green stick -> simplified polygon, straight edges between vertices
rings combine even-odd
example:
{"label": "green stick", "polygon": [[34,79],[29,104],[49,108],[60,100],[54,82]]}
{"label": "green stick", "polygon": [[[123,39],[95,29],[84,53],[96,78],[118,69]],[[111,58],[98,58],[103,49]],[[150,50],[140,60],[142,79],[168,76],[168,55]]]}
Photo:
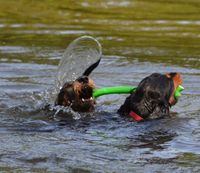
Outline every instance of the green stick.
{"label": "green stick", "polygon": [[[129,94],[133,92],[136,92],[134,91],[138,88],[134,86],[116,86],[114,87],[107,87],[103,88],[95,89],[93,93],[93,97],[95,98],[99,97],[103,95],[116,94]],[[181,93],[184,89],[184,87],[180,85],[176,88],[175,94],[174,92],[174,96],[177,100],[181,95]]]}
{"label": "green stick", "polygon": [[116,94],[127,94],[135,91],[136,89],[136,87],[132,86],[116,86],[114,87],[107,87],[103,88],[95,89],[93,93],[93,97],[97,98],[98,97],[103,95]]}

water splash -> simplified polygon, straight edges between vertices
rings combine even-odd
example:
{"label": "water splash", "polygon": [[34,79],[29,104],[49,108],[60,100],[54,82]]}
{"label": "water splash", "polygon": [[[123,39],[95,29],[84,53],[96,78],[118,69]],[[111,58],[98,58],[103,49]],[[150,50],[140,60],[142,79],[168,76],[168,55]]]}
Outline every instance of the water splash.
{"label": "water splash", "polygon": [[54,111],[53,117],[55,121],[56,120],[58,119],[59,122],[61,120],[58,118],[60,114],[61,116],[65,115],[65,118],[67,114],[68,117],[72,117],[74,119],[72,120],[77,120],[81,119],[82,115],[81,117],[80,113],[73,111],[71,107],[66,107],[58,105],[57,106],[53,105],[49,105],[49,110]]}
{"label": "water splash", "polygon": [[58,68],[57,80],[56,84],[56,88],[59,89],[62,87],[65,82],[74,80],[78,77],[81,76],[85,69],[95,62],[100,58],[102,54],[102,50],[101,45],[96,39],[90,36],[82,36],[73,41],[67,48],[64,53],[63,57],[60,61]]}
{"label": "water splash", "polygon": [[61,60],[60,60],[57,72],[57,75],[55,87],[52,88],[45,91],[44,92],[43,103],[47,104],[51,104],[49,106],[50,111],[55,111],[54,116],[55,119],[60,113],[63,114],[68,114],[72,116],[74,120],[82,118],[80,117],[82,116],[78,113],[73,111],[70,107],[56,106],[54,104],[55,101],[58,93],[60,89],[64,84],[66,82],[75,80],[78,77],[82,75],[85,70],[86,69],[92,64],[98,60],[102,55],[102,48],[100,43],[94,38],[90,36],[83,36],[76,39],[69,45],[65,51]]}

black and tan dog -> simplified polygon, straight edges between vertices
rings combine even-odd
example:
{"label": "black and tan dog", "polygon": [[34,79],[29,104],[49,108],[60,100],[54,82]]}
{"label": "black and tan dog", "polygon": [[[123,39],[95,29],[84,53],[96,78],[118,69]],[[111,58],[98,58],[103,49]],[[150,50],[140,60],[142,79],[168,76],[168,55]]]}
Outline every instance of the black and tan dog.
{"label": "black and tan dog", "polygon": [[155,73],[143,79],[139,84],[135,92],[131,93],[131,95],[127,97],[124,103],[117,112],[121,114],[121,115],[125,115],[130,116],[137,121],[148,119],[163,118],[161,117],[169,116],[169,110],[171,106],[175,105],[177,101],[175,97],[174,96],[175,91],[178,86],[182,84],[182,78],[180,74],[179,73],[175,73],[163,74]]}
{"label": "black and tan dog", "polygon": [[93,70],[97,67],[100,62],[101,59],[99,59],[99,60],[86,69],[82,76],[78,78],[74,81],[68,82],[64,84],[59,93],[56,101],[56,105],[59,105],[67,107],[71,107],[74,111],[81,112],[90,112],[94,110],[95,104],[96,103],[92,95],[93,95],[93,90],[95,89],[95,85],[93,80],[88,77]]}

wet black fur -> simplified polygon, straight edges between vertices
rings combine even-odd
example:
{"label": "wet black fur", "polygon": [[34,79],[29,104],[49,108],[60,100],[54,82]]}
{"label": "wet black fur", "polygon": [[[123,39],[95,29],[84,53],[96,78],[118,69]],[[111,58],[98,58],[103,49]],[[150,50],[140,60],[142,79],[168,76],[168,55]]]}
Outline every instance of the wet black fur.
{"label": "wet black fur", "polygon": [[129,96],[126,99],[124,103],[117,112],[121,114],[122,115],[127,115],[132,111],[136,113],[142,117],[142,118],[147,119],[161,118],[167,116],[169,116],[169,110],[170,106],[171,106],[169,102],[170,96],[171,96],[174,89],[174,84],[172,79],[173,77],[176,73],[170,73],[170,78],[163,74],[155,73],[143,79],[139,84],[135,92],[134,92]]}

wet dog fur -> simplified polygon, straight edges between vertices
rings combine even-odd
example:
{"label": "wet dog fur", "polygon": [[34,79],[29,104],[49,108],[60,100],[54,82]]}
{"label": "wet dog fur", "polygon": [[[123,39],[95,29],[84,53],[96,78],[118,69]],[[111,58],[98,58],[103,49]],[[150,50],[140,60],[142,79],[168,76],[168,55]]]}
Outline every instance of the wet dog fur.
{"label": "wet dog fur", "polygon": [[95,85],[94,81],[90,78],[88,77],[93,70],[97,67],[100,62],[100,58],[99,60],[86,69],[82,76],[81,76],[74,81],[68,82],[66,82],[60,90],[55,105],[58,105],[67,107],[71,107],[74,111],[81,112],[91,112],[94,110],[96,102],[95,101],[93,97],[93,90],[95,89]]}
{"label": "wet dog fur", "polygon": [[118,111],[119,114],[128,116],[131,111],[135,112],[138,115],[144,119],[151,119],[162,118],[168,116],[169,116],[169,110],[171,106],[175,105],[177,101],[174,95],[177,86],[182,84],[182,78],[180,74],[178,73],[172,73],[164,74],[154,73],[149,76],[143,79],[139,84],[135,92],[131,93],[126,99],[123,105],[122,105]]}

